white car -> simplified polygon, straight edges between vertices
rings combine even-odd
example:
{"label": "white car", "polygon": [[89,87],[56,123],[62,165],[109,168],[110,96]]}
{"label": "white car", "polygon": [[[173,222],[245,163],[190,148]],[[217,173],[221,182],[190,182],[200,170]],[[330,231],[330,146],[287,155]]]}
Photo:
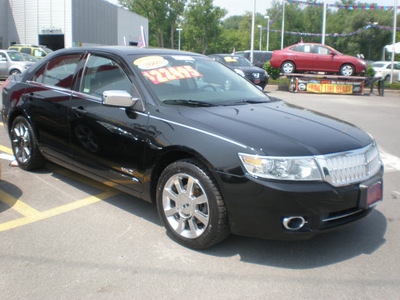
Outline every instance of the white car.
{"label": "white car", "polygon": [[[377,61],[372,64],[372,67],[376,73],[375,73],[374,77],[382,78],[386,81],[390,81],[391,71],[391,62],[389,61]],[[393,71],[393,81],[400,81],[400,63],[398,62],[394,62]]]}

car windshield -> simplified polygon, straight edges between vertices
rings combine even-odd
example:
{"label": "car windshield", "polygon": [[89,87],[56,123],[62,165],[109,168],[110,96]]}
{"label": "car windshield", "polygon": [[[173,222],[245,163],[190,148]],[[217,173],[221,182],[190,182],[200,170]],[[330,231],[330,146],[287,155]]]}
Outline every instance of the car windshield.
{"label": "car windshield", "polygon": [[16,51],[15,52],[13,51],[9,51],[11,52],[7,52],[9,56],[12,61],[25,61],[25,59],[21,53]]}
{"label": "car windshield", "polygon": [[231,67],[251,67],[252,65],[246,58],[238,56],[224,56],[223,59],[225,64]]}
{"label": "car windshield", "polygon": [[386,65],[383,63],[373,63],[372,66],[374,68],[382,68]]}
{"label": "car windshield", "polygon": [[241,103],[255,103],[271,101],[266,95],[251,83],[227,67],[206,57],[199,56],[179,55],[164,56],[159,55],[155,56],[142,56],[134,55],[131,59],[134,67],[143,77],[151,90],[159,101],[165,104],[172,105],[195,105],[199,106],[202,104],[210,106],[215,105],[229,105]]}

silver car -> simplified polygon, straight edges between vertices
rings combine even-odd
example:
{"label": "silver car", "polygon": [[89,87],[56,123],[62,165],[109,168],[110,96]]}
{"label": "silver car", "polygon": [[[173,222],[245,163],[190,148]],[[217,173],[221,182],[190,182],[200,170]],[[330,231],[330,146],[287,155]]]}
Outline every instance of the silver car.
{"label": "silver car", "polygon": [[0,78],[6,78],[10,75],[17,74],[21,73],[28,69],[33,63],[26,60],[20,52],[12,50],[0,50]]}
{"label": "silver car", "polygon": [[[385,81],[389,81],[390,80],[391,72],[391,62],[389,61],[377,61],[372,64],[372,68],[374,69],[375,73],[374,77],[376,77],[384,79]],[[393,71],[393,81],[400,81],[400,63],[398,62],[394,62]]]}

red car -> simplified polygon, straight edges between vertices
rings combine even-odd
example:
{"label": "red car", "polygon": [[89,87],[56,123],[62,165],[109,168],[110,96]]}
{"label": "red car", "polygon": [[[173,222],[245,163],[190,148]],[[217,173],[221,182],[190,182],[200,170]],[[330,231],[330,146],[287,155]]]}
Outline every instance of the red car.
{"label": "red car", "polygon": [[281,68],[283,73],[293,73],[297,71],[303,72],[306,71],[336,73],[346,76],[351,76],[365,73],[366,69],[366,64],[364,60],[342,54],[336,50],[326,45],[311,43],[300,43],[280,50],[273,51],[272,58],[270,62],[272,67],[277,68]]}

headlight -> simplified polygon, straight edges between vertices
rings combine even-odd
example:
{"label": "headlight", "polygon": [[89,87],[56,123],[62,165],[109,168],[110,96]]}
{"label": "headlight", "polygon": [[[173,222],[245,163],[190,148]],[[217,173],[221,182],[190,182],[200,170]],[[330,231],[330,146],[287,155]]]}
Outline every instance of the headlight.
{"label": "headlight", "polygon": [[363,60],[358,59],[358,62],[361,63],[361,64],[366,66],[366,62]]}
{"label": "headlight", "polygon": [[283,180],[310,181],[323,180],[317,164],[313,157],[275,157],[261,156],[239,153],[239,156],[247,172],[253,176],[270,179]]}
{"label": "headlight", "polygon": [[245,75],[243,71],[239,69],[234,69],[235,72],[243,77],[245,77]]}

